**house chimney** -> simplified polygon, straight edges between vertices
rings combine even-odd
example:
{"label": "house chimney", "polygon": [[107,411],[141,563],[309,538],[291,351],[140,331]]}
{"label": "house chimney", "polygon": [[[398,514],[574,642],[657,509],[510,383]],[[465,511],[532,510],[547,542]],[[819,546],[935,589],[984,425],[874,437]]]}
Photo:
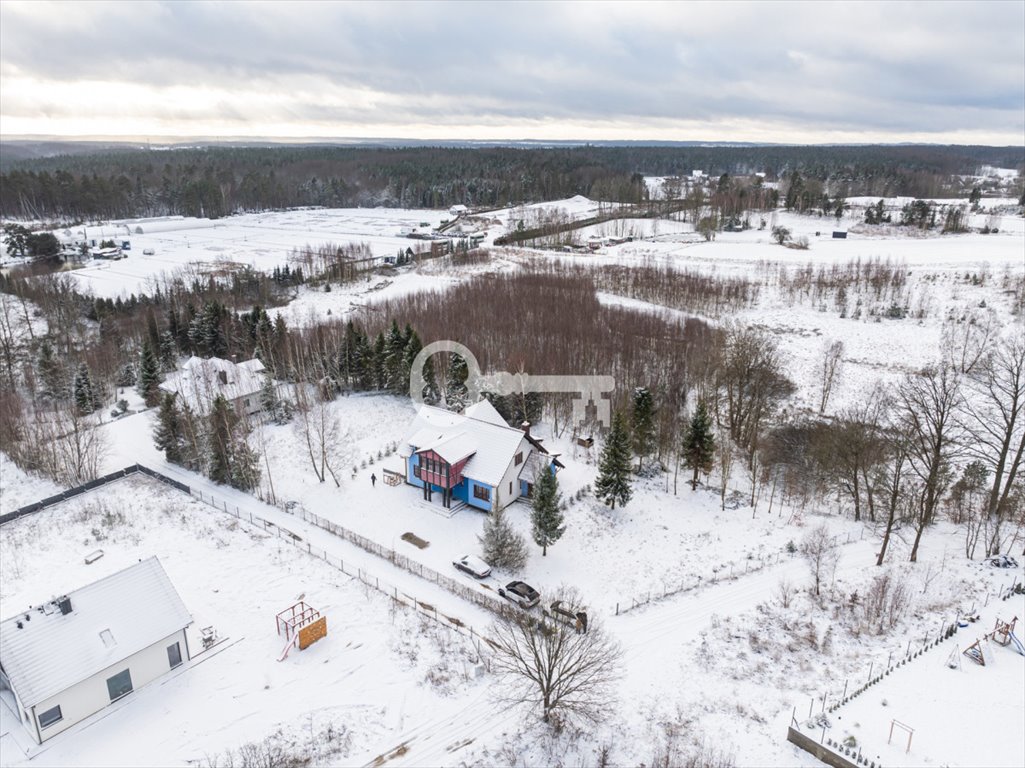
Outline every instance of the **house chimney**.
{"label": "house chimney", "polygon": [[531,426],[530,422],[525,420],[521,424],[521,428],[525,435],[525,436],[530,437],[531,435],[530,430]]}
{"label": "house chimney", "polygon": [[222,386],[227,384],[227,372],[221,369],[218,373],[218,377],[220,382]]}

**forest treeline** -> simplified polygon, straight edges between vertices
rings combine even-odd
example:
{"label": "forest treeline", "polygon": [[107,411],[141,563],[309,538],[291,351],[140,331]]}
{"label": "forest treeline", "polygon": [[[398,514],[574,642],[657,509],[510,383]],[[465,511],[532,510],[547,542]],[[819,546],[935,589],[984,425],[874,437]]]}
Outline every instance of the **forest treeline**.
{"label": "forest treeline", "polygon": [[62,221],[166,215],[219,217],[235,213],[306,206],[348,207],[373,206],[438,209],[460,204],[482,208],[560,199],[579,194],[595,199],[632,203],[644,202],[648,193],[642,176],[688,176],[698,168],[711,177],[764,173],[767,180],[781,180],[796,172],[842,198],[850,195],[936,197],[966,194],[957,176],[976,174],[983,165],[1025,169],[1025,152],[1019,147],[945,146],[745,146],[741,147],[595,146],[526,149],[506,147],[471,148],[339,146],[207,147],[164,150],[136,149],[3,161],[0,176],[0,217]]}

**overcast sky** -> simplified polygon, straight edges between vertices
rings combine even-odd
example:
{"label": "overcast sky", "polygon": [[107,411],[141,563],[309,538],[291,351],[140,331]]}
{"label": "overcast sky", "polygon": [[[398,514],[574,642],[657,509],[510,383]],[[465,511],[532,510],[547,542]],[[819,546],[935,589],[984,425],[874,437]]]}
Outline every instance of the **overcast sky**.
{"label": "overcast sky", "polygon": [[804,142],[903,142],[1025,144],[1025,2],[797,3],[498,3],[160,2],[60,3],[0,1],[0,134],[11,135],[382,137],[434,139],[600,139]]}

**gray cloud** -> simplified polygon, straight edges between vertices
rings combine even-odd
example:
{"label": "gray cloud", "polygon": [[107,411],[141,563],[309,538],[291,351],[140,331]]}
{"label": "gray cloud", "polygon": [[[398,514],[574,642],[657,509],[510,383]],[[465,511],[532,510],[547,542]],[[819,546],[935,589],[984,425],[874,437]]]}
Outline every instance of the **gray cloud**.
{"label": "gray cloud", "polygon": [[[8,125],[46,114],[69,125],[86,107],[71,101],[61,87],[100,83],[132,91],[139,108],[120,102],[116,111],[137,120],[158,118],[187,136],[192,121],[295,127],[296,136],[315,127],[320,136],[361,125],[464,126],[615,122],[635,125],[638,139],[652,123],[671,131],[674,120],[700,139],[702,128],[747,121],[771,123],[783,142],[791,131],[811,136],[817,131],[901,135],[984,133],[1003,143],[1025,142],[1025,4],[1019,2],[963,3],[648,3],[188,3],[6,3],[0,4],[0,112]],[[164,105],[161,96],[184,102]]]}

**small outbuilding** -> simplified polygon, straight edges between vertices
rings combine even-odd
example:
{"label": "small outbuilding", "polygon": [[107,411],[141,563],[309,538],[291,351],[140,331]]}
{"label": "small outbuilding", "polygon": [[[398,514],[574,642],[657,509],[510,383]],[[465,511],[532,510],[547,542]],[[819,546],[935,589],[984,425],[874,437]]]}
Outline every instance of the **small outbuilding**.
{"label": "small outbuilding", "polygon": [[189,660],[190,654],[185,630],[193,619],[155,556],[90,584],[24,611],[0,623],[0,691],[37,743],[47,740]]}

